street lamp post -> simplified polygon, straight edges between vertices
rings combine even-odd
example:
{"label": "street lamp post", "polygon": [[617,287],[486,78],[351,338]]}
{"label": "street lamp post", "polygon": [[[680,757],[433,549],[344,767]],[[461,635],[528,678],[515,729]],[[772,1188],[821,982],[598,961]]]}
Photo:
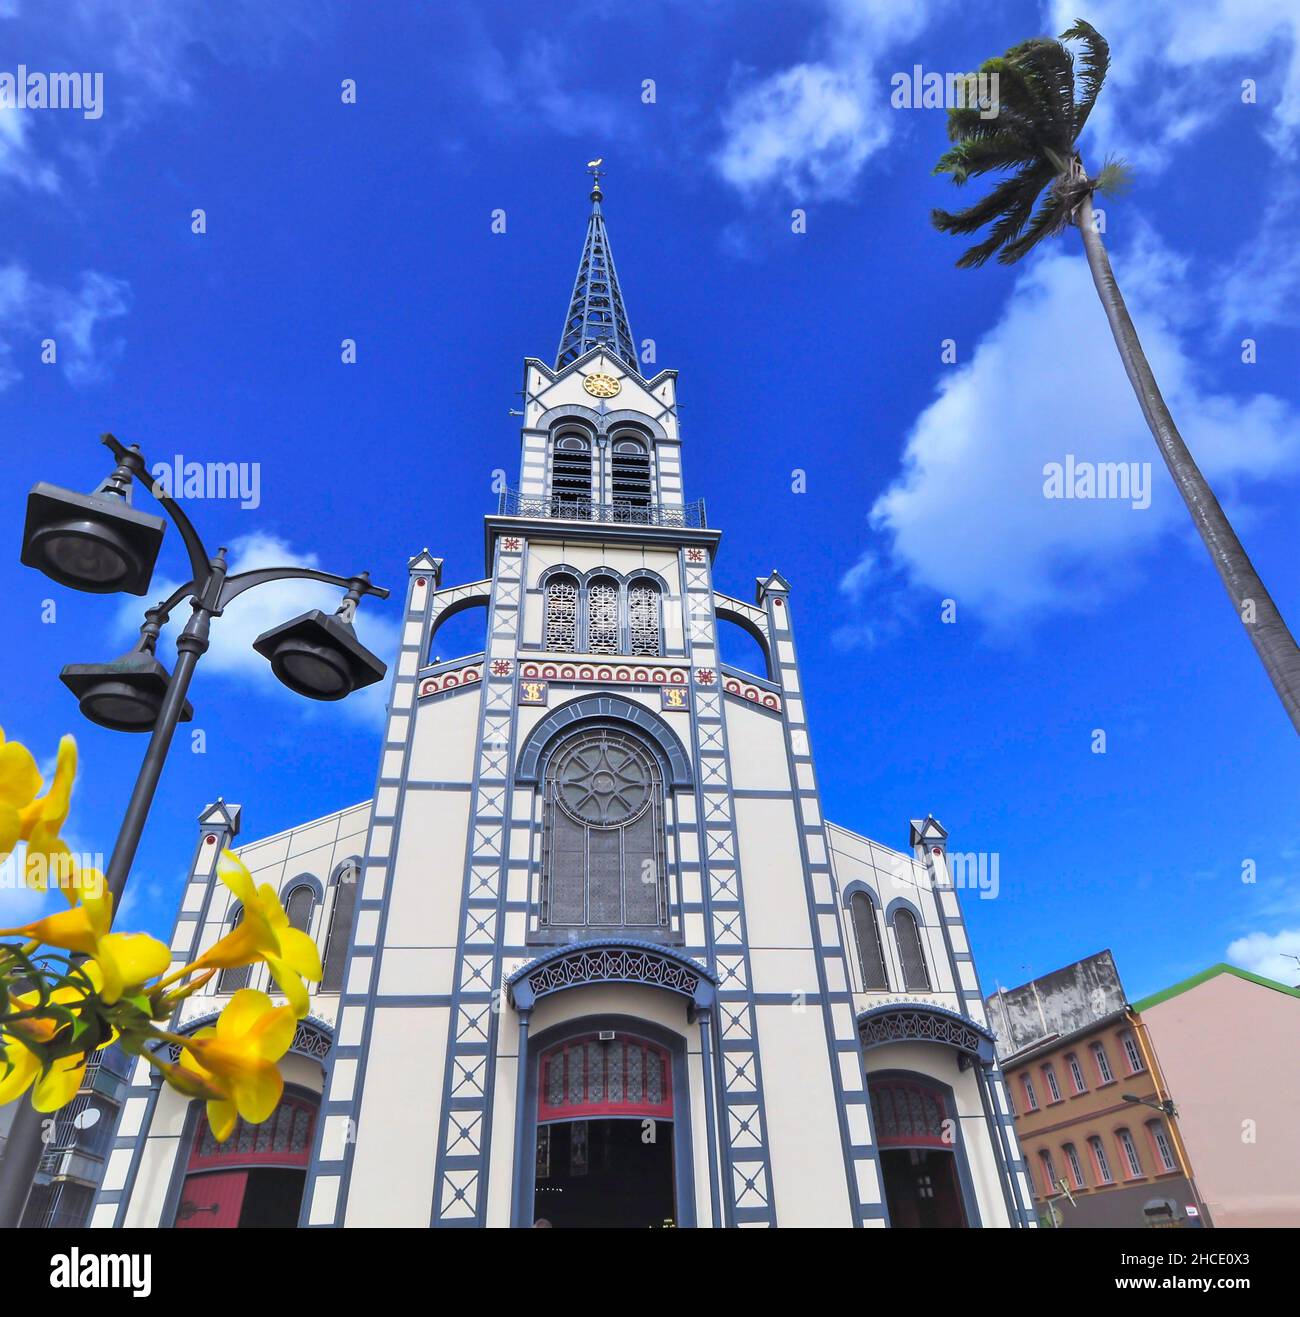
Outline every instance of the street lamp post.
{"label": "street lamp post", "polygon": [[[384,677],[386,665],[360,644],[351,625],[357,605],[366,594],[386,599],[390,592],[371,584],[366,573],[344,577],[300,567],[267,568],[229,575],[224,549],[210,557],[185,513],[150,474],[138,447],[126,448],[110,434],[102,438],[118,463],[113,473],[90,496],[40,483],[30,493],[21,560],[63,585],[95,593],[126,592],[142,595],[148,588],[165,528],[164,520],[131,507],[132,481],[142,483],[178,529],[190,559],[192,578],[163,602],[148,610],[135,648],[108,664],[66,666],[61,676],[90,720],[115,730],[152,732],[110,860],[106,880],[117,911],[177,724],[193,716],[186,697],[194,669],[209,645],[210,622],[244,591],[274,581],[301,579],[347,587],[343,602],[333,617],[314,610],[257,637],[253,647],[269,660],[277,678],[295,692],[320,700],[337,700]],[[26,1101],[18,1105],[0,1168],[0,1228],[18,1226],[43,1150],[41,1115]],[[154,653],[158,635],[176,606],[188,599],[193,610],[176,643],[179,657],[170,677]]]}

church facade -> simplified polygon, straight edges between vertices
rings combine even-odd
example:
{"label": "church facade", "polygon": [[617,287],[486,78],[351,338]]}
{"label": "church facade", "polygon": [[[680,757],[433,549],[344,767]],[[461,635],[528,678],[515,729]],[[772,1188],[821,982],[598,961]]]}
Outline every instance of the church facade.
{"label": "church facade", "polygon": [[[214,873],[221,847],[237,848],[258,882],[274,883],[293,922],[318,938],[325,974],[285,1061],[286,1096],[273,1119],[216,1144],[197,1104],[135,1072],[91,1224],[183,1228],[297,1223],[305,1227],[1018,1227],[1032,1224],[1028,1184],[940,825],[931,816],[911,821],[907,850],[890,849],[824,819],[798,658],[791,586],[775,570],[758,579],[752,600],[728,596],[713,583],[720,536],[685,493],[675,371],[641,372],[610,249],[597,177],[581,262],[555,363],[524,361],[521,475],[486,521],[484,577],[451,584],[427,549],[412,559],[373,800],[240,847],[240,808],[219,802],[206,808],[171,947],[182,962],[227,932],[240,913]],[[268,987],[264,967],[225,972],[184,1005],[179,1030],[207,1024],[236,987]],[[439,660],[439,627],[469,609],[482,621],[480,652]],[[761,656],[753,673],[723,663],[718,644],[725,627],[741,628]]]}

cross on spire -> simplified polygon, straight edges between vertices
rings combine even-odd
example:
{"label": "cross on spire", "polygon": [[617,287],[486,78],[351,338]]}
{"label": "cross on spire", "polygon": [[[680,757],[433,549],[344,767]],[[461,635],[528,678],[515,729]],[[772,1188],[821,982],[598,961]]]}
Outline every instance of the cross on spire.
{"label": "cross on spire", "polygon": [[639,371],[634,344],[619,285],[601,207],[603,196],[601,185],[603,157],[589,162],[587,168],[593,179],[590,199],[592,204],[583,251],[556,359],[557,370],[565,367],[593,347],[603,347],[634,371]]}

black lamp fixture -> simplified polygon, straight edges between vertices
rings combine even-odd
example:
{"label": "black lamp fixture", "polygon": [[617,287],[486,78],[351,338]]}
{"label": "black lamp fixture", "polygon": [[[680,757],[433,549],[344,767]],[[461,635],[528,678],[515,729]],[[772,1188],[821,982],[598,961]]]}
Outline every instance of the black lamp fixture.
{"label": "black lamp fixture", "polygon": [[82,494],[41,481],[29,493],[21,556],[22,563],[36,568],[59,584],[87,592],[144,594],[148,587],[166,527],[164,518],[139,511],[131,505],[132,476],[145,467],[138,448],[120,450],[119,462],[113,473],[91,494]]}
{"label": "black lamp fixture", "polygon": [[338,700],[381,679],[385,675],[386,665],[360,643],[350,620],[362,595],[370,588],[368,574],[364,573],[354,580],[339,609],[332,616],[315,609],[264,633],[253,642],[253,649],[269,660],[274,674],[285,686],[299,694],[322,701]]}
{"label": "black lamp fixture", "polygon": [[[156,657],[155,648],[161,624],[166,619],[158,608],[147,612],[138,643],[123,656],[108,663],[65,665],[59,677],[78,699],[81,712],[89,720],[112,731],[145,732],[154,730],[171,677],[166,668]],[[193,707],[185,699],[179,714],[179,721],[192,721]]]}

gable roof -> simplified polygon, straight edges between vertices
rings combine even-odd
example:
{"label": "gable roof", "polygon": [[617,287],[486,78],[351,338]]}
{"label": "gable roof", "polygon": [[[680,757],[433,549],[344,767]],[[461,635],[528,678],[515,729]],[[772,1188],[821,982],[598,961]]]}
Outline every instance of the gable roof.
{"label": "gable roof", "polygon": [[1218,963],[1197,974],[1132,1004],[1135,1011],[1142,1012],[1194,988],[1205,982],[1222,974],[1228,973],[1245,981],[1295,997],[1300,998],[1300,988],[1289,987],[1277,981],[1244,970],[1226,963]]}

